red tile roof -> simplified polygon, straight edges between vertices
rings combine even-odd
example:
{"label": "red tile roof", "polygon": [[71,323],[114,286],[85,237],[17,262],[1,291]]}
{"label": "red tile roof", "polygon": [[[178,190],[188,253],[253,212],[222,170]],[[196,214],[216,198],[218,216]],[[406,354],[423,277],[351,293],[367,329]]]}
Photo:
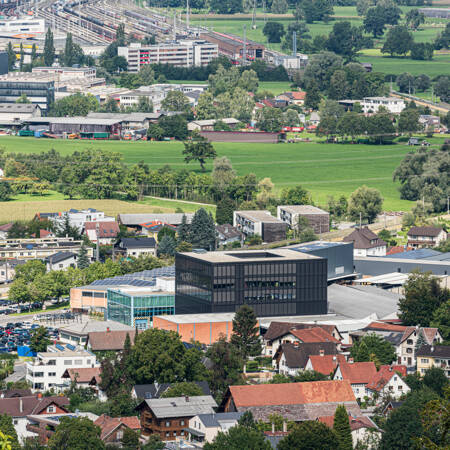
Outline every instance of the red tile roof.
{"label": "red tile roof", "polygon": [[387,323],[381,322],[372,322],[364,328],[367,330],[373,329],[372,330],[388,331],[405,332],[408,327],[400,325],[395,325]]}
{"label": "red tile roof", "polygon": [[377,371],[374,362],[358,362],[350,363],[346,362],[339,365],[343,379],[348,381],[352,384],[366,384],[376,375]]}
{"label": "red tile roof", "polygon": [[[376,426],[369,417],[363,416],[353,417],[349,415],[349,419],[351,431],[354,431],[361,428],[376,428]],[[318,418],[318,420],[326,425],[330,428],[333,428],[334,422],[334,416],[323,416]]]}
{"label": "red tile roof", "polygon": [[425,339],[429,345],[433,344],[434,340],[436,338],[439,331],[438,328],[432,328],[426,327],[428,328],[422,328],[421,330],[423,333]]}
{"label": "red tile roof", "polygon": [[140,429],[140,423],[138,417],[126,417],[112,418],[105,414],[101,414],[93,423],[101,428],[101,439],[104,440],[117,428],[122,424],[134,430]]}
{"label": "red tile roof", "polygon": [[334,331],[338,331],[335,325],[318,324],[314,324],[291,322],[286,322],[272,321],[269,326],[264,336],[264,340],[273,340],[286,334],[292,329],[298,329],[296,330],[305,329],[315,328],[317,327],[321,328],[327,332],[332,336]]}
{"label": "red tile roof", "polygon": [[296,91],[292,91],[291,93],[294,100],[304,100],[306,97],[306,92],[300,91],[301,92]]}
{"label": "red tile roof", "polygon": [[309,359],[311,362],[313,370],[317,372],[321,373],[325,375],[329,375],[331,373],[336,369],[337,365],[343,362],[347,362],[344,355],[310,355]]}
{"label": "red tile roof", "polygon": [[399,374],[403,377],[406,376],[407,372],[406,366],[398,365],[391,366],[387,365],[383,365],[374,377],[370,381],[367,385],[367,388],[373,390],[377,391],[381,391],[394,375]]}
{"label": "red tile roof", "polygon": [[97,368],[87,368],[67,369],[67,372],[71,380],[74,381],[75,379],[80,383],[89,383],[94,377],[98,384],[101,380],[100,376],[101,372],[100,366]]}
{"label": "red tile roof", "polygon": [[99,226],[99,230],[100,238],[116,238],[120,230],[118,223],[114,221],[101,221],[97,222],[85,222],[85,230],[96,230],[97,225]]}
{"label": "red tile roof", "polygon": [[88,335],[88,343],[92,351],[99,351],[112,350],[114,351],[123,350],[125,340],[127,333],[132,341],[134,340],[135,330],[125,331],[127,330],[109,330],[111,331],[90,332]]}
{"label": "red tile roof", "polygon": [[286,405],[307,404],[337,402],[355,402],[355,397],[349,382],[345,381],[322,381],[295,383],[270,384],[235,386],[230,386],[229,389],[236,407],[268,406],[273,405]]}
{"label": "red tile roof", "polygon": [[324,342],[328,342],[341,343],[330,334],[318,326],[313,328],[302,329],[300,330],[294,329],[289,331],[288,333],[296,337],[305,343]]}
{"label": "red tile roof", "polygon": [[[45,238],[53,234],[52,232],[44,229],[40,229],[39,232],[39,238]],[[36,237],[36,233],[34,233],[30,236],[35,237]]]}
{"label": "red tile roof", "polygon": [[141,424],[139,418],[135,416],[130,416],[132,417],[120,417],[119,420],[130,428],[134,430],[140,430],[141,428]]}

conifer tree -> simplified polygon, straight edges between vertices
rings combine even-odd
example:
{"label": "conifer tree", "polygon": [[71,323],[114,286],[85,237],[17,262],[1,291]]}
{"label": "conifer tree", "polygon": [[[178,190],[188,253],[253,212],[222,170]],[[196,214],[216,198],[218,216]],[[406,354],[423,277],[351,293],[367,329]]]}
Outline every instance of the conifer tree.
{"label": "conifer tree", "polygon": [[339,442],[338,450],[352,450],[353,447],[352,442],[351,427],[350,429],[349,417],[346,409],[344,405],[339,405],[336,409],[334,419],[333,429],[336,435]]}
{"label": "conifer tree", "polygon": [[239,351],[244,361],[245,362],[249,356],[257,356],[261,354],[262,347],[259,337],[259,331],[257,319],[253,308],[248,305],[243,305],[236,313],[233,322],[233,330],[231,338],[231,342]]}
{"label": "conifer tree", "polygon": [[14,68],[16,60],[16,55],[11,42],[9,42],[7,47],[8,63],[8,71],[12,71]]}
{"label": "conifer tree", "polygon": [[190,239],[189,226],[187,223],[187,219],[185,214],[183,214],[182,218],[182,222],[177,229],[177,240],[179,245],[182,242],[190,242]]}
{"label": "conifer tree", "polygon": [[208,214],[204,208],[200,208],[194,215],[190,228],[189,241],[193,246],[195,248],[205,249],[210,251],[215,249],[216,235],[215,225],[211,213]]}
{"label": "conifer tree", "polygon": [[86,247],[82,244],[79,251],[78,256],[77,267],[80,269],[84,269],[88,267],[89,265],[89,260]]}
{"label": "conifer tree", "polygon": [[53,34],[50,28],[48,28],[45,38],[44,49],[44,62],[45,66],[52,66],[53,63],[55,59],[55,51]]}

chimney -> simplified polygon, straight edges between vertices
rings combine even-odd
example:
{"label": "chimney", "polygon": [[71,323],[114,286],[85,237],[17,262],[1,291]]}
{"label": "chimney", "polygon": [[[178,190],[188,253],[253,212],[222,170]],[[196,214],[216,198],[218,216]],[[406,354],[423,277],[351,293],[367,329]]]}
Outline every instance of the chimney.
{"label": "chimney", "polygon": [[336,361],[337,359],[337,357],[335,356],[333,356],[333,361]]}
{"label": "chimney", "polygon": [[323,357],[325,353],[323,349],[320,349],[319,354],[322,358]]}
{"label": "chimney", "polygon": [[287,422],[285,421],[283,421],[283,432],[286,433],[287,431]]}
{"label": "chimney", "polygon": [[109,327],[106,327],[106,331],[108,334],[111,330],[110,331]]}
{"label": "chimney", "polygon": [[273,422],[272,421],[271,426],[272,433],[275,433],[275,423]]}
{"label": "chimney", "polygon": [[348,358],[348,362],[349,364],[353,364],[354,362],[354,361],[353,357],[349,357],[351,358]]}
{"label": "chimney", "polygon": [[19,409],[20,413],[23,413],[23,401],[21,397],[19,400]]}

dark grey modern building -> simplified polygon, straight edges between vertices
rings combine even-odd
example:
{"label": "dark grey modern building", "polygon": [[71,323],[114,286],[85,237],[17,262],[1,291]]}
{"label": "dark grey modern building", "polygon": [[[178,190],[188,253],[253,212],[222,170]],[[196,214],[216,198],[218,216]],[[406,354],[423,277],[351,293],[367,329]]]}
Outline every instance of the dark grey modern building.
{"label": "dark grey modern building", "polygon": [[252,306],[257,316],[306,315],[327,314],[327,259],[286,249],[271,249],[266,251],[261,250],[207,252],[202,253],[194,252],[176,254],[175,262],[176,270],[176,314],[234,312],[245,303]]}
{"label": "dark grey modern building", "polygon": [[0,75],[3,75],[8,73],[8,53],[4,51],[2,52],[0,52]]}
{"label": "dark grey modern building", "polygon": [[329,283],[339,280],[355,278],[356,274],[354,270],[353,243],[351,242],[339,242],[316,241],[312,242],[285,247],[290,250],[305,253],[327,259],[327,277]]}

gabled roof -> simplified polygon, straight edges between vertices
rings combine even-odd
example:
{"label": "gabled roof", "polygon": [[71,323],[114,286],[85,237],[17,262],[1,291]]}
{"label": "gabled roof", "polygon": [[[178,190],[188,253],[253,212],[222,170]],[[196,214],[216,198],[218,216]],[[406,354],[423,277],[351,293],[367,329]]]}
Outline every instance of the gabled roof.
{"label": "gabled roof", "polygon": [[437,328],[429,327],[425,327],[420,329],[426,341],[431,346],[439,333],[439,329]]}
{"label": "gabled roof", "polygon": [[[40,229],[39,232],[39,238],[44,238],[53,235],[53,232],[44,229]],[[35,237],[36,237],[36,233],[34,233],[30,236]]]}
{"label": "gabled roof", "polygon": [[383,331],[402,332],[404,333],[408,327],[401,325],[397,325],[391,324],[384,322],[372,322],[364,328],[364,331],[375,330]]}
{"label": "gabled roof", "polygon": [[273,340],[283,336],[288,333],[290,329],[298,329],[317,328],[317,327],[321,328],[331,335],[335,331],[336,327],[334,325],[316,324],[301,323],[291,322],[286,322],[272,321],[269,326],[264,336],[264,340]]}
{"label": "gabled roof", "polygon": [[339,366],[343,380],[348,380],[352,384],[366,384],[376,375],[377,371],[374,362],[355,362],[351,363],[347,362],[343,362],[339,364]]}
{"label": "gabled roof", "polygon": [[[155,383],[151,384],[135,385],[133,389],[137,397],[141,399],[159,398],[171,387],[172,383]],[[202,390],[204,395],[212,395],[208,384],[206,381],[194,381],[194,383]]]}
{"label": "gabled roof", "polygon": [[124,248],[155,248],[156,246],[156,242],[154,238],[152,237],[133,237],[129,238],[123,238],[115,245]]}
{"label": "gabled roof", "polygon": [[120,230],[118,223],[114,221],[103,221],[99,222],[85,222],[85,230],[96,230],[98,225],[98,232],[101,238],[114,238],[119,234]]}
{"label": "gabled roof", "polygon": [[239,237],[239,239],[242,235],[242,233],[231,225],[229,224],[224,224],[222,225],[217,225],[216,227],[216,231],[217,231],[219,235],[223,236],[224,239],[229,239]]}
{"label": "gabled roof", "polygon": [[46,262],[50,264],[56,264],[63,261],[74,258],[76,259],[77,255],[75,253],[71,252],[58,252],[46,258]]}
{"label": "gabled roof", "polygon": [[0,398],[8,398],[23,397],[32,396],[32,392],[31,389],[9,389],[11,390],[6,390],[0,391]]}
{"label": "gabled roof", "polygon": [[14,223],[12,222],[6,224],[0,225],[0,231],[4,232],[8,232],[12,227]]}
{"label": "gabled roof", "polygon": [[53,403],[62,408],[70,403],[68,397],[53,396],[40,398],[36,395],[33,396],[6,398],[0,398],[0,412],[13,417],[24,417],[33,414],[39,414],[46,408]]}
{"label": "gabled roof", "polygon": [[407,370],[406,366],[398,365],[388,366],[390,365],[382,365],[380,369],[367,385],[367,389],[373,390],[378,392],[382,390],[395,374],[396,375],[400,374],[403,378],[407,374]]}
{"label": "gabled roof", "polygon": [[336,344],[341,343],[330,334],[318,326],[313,328],[301,329],[293,329],[289,330],[287,334],[291,334],[297,338],[301,340],[301,342],[305,343],[324,342],[332,342]]}
{"label": "gabled roof", "polygon": [[223,413],[201,414],[197,416],[206,428],[212,427],[220,427],[222,422],[237,422],[243,414],[242,412],[225,412]]}
{"label": "gabled roof", "polygon": [[230,386],[229,391],[237,408],[244,407],[258,406],[281,405],[313,404],[331,402],[355,402],[355,397],[349,382],[345,380],[341,381],[321,381],[294,383]]}
{"label": "gabled roof", "polygon": [[[349,414],[349,419],[351,431],[355,431],[362,428],[377,429],[377,425],[367,416],[362,416],[354,417]],[[318,418],[318,420],[326,425],[332,429],[334,425],[334,416],[323,416]]]}
{"label": "gabled roof", "polygon": [[312,368],[315,371],[323,374],[328,375],[334,371],[337,367],[337,365],[342,363],[346,361],[345,356],[340,354],[336,355],[329,354],[321,355],[314,355],[310,354],[309,357],[309,361],[311,362]]}
{"label": "gabled roof", "polygon": [[441,227],[423,226],[424,227],[412,226],[406,235],[411,236],[418,236],[433,237],[437,237],[443,230]]}
{"label": "gabled roof", "polygon": [[424,345],[418,349],[416,355],[419,356],[424,356],[442,358],[450,358],[450,346],[442,345]]}
{"label": "gabled roof", "polygon": [[132,342],[134,342],[135,330],[111,330],[109,331],[104,331],[90,332],[88,335],[88,342],[90,347],[92,351],[97,351],[112,350],[114,351],[123,350],[125,340],[128,333]]}
{"label": "gabled roof", "polygon": [[141,428],[132,428],[132,426],[136,427],[136,420],[138,424],[139,422],[138,417],[122,417],[114,418],[110,417],[105,414],[103,414],[94,421],[94,424],[100,427],[101,431],[100,439],[104,440],[114,432],[118,427],[123,426],[133,429],[139,429]]}
{"label": "gabled roof", "polygon": [[67,375],[71,381],[75,381],[75,380],[79,383],[88,383],[94,380],[96,383],[100,383],[101,379],[101,367],[95,368],[77,368],[67,369],[63,375],[63,379]]}
{"label": "gabled roof", "polygon": [[206,396],[184,397],[176,397],[153,399],[146,399],[137,408],[141,408],[145,403],[148,407],[157,418],[186,417],[192,417],[199,414],[206,414],[213,413],[217,405],[217,404],[211,395]]}
{"label": "gabled roof", "polygon": [[288,368],[305,368],[310,355],[319,355],[322,350],[329,356],[336,355],[337,352],[335,343],[325,342],[327,343],[306,343],[297,345],[288,343],[282,344],[276,353],[275,358],[280,353],[284,354]]}
{"label": "gabled roof", "polygon": [[344,237],[343,241],[348,242],[354,242],[354,249],[368,249],[383,246],[387,246],[387,243],[381,239],[373,232],[367,227],[362,227],[361,229],[356,229],[350,234],[348,236]]}

